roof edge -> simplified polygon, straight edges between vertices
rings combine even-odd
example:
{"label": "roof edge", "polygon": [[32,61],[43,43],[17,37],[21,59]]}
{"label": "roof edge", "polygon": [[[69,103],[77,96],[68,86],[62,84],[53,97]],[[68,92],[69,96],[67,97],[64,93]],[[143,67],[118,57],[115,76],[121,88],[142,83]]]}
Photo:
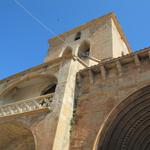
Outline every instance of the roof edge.
{"label": "roof edge", "polygon": [[85,29],[90,26],[94,23],[100,22],[102,23],[106,21],[107,19],[112,18],[116,26],[118,31],[121,36],[122,39],[125,43],[128,49],[129,53],[133,52],[132,51],[127,39],[124,33],[118,20],[114,12],[111,12],[105,15],[95,19],[79,26],[72,29],[68,31],[58,35],[54,37],[49,39],[48,42],[49,43],[53,43],[53,41],[60,39],[58,38],[65,39],[65,37],[66,37],[72,34]]}
{"label": "roof edge", "polygon": [[9,82],[9,81],[21,76],[26,75],[28,73],[36,71],[49,66],[52,64],[55,64],[56,62],[56,64],[61,62],[62,58],[60,56],[59,58],[52,60],[42,64],[36,65],[38,66],[34,66],[30,68],[17,73],[9,76],[5,78],[0,80],[0,84],[4,83],[5,82]]}

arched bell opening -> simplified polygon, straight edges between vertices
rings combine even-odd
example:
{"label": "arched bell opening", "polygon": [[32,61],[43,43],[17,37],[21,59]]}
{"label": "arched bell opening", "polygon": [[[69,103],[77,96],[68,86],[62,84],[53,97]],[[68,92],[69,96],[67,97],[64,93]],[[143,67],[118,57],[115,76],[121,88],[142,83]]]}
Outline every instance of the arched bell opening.
{"label": "arched bell opening", "polygon": [[79,47],[78,52],[78,57],[82,60],[87,63],[89,62],[89,58],[88,58],[90,54],[90,43],[87,41],[83,41]]}
{"label": "arched bell opening", "polygon": [[12,124],[6,123],[8,124],[1,124],[0,127],[0,150],[35,150],[35,141],[33,135],[31,131],[25,127],[19,124],[14,124],[10,123]]}
{"label": "arched bell opening", "polygon": [[99,133],[98,138],[95,149],[100,150],[149,150],[150,148],[150,86],[147,86],[143,88],[134,93],[122,102],[115,108],[114,109],[108,117],[104,124]]}

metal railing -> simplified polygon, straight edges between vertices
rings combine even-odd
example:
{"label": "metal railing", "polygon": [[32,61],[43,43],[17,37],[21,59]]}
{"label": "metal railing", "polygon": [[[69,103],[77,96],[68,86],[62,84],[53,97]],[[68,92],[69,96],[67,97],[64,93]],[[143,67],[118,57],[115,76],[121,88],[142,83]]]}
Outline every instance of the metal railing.
{"label": "metal railing", "polygon": [[4,105],[0,106],[0,117],[10,116],[24,113],[29,112],[31,112],[43,110],[50,110],[51,103],[53,99],[53,95],[55,94],[47,94],[47,95],[36,97],[30,99],[22,100],[12,103],[11,103]]}

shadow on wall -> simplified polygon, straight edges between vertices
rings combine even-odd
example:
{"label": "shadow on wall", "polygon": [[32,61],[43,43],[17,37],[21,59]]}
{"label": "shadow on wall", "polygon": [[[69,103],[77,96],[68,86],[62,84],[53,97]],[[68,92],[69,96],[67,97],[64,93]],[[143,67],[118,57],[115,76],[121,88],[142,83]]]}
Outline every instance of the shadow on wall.
{"label": "shadow on wall", "polygon": [[67,47],[66,47],[62,55],[63,58],[66,59],[72,57],[72,55],[73,49],[69,46]]}

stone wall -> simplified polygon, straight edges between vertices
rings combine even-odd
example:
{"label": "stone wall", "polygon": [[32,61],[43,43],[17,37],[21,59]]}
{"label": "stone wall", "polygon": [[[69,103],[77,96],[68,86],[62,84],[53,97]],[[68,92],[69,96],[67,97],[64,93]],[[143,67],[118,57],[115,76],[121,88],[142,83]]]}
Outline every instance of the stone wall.
{"label": "stone wall", "polygon": [[72,125],[72,129],[70,149],[73,150],[75,149],[90,150],[92,149],[96,138],[98,133],[104,122],[112,110],[121,102],[130,95],[141,88],[150,84],[150,50],[148,47],[147,49],[134,53],[115,59],[108,61],[81,71],[78,73],[77,88],[76,92],[78,93],[76,98],[77,104],[75,108],[74,119],[74,124]]}
{"label": "stone wall", "polygon": [[[48,150],[52,148],[55,135],[55,131],[57,126],[57,122],[59,117],[59,115],[56,110],[60,108],[58,107],[57,109],[57,101],[53,100],[56,95],[56,94],[55,92],[51,106],[51,111],[44,111],[44,112],[40,110],[35,111],[31,111],[23,113],[16,113],[6,117],[0,117],[0,132],[2,133],[0,137],[0,141],[7,143],[3,146],[7,146],[9,144],[10,147],[6,147],[11,150],[13,146],[14,147],[19,150],[20,149],[31,149],[42,150],[40,149]],[[61,60],[62,59],[56,59],[56,60],[37,66],[12,76],[0,81],[0,99],[1,105],[6,104],[16,103],[18,100],[24,104],[24,100],[35,97],[40,96],[41,92],[45,87],[56,79],[58,78]],[[21,131],[14,130],[14,131],[9,127],[11,126],[6,127],[4,131],[2,127],[8,124],[18,124],[18,125]],[[31,132],[31,136],[27,139],[25,141],[25,138],[21,139],[22,136],[24,136],[24,131],[21,130],[24,126],[27,130]],[[31,146],[27,148],[25,145],[28,141],[30,145],[30,141],[32,140]],[[17,140],[13,140],[19,138],[20,139],[20,145],[18,145]],[[8,107],[12,113],[11,108],[14,109],[13,106],[8,106]],[[5,139],[4,135],[8,135]],[[5,110],[3,110],[4,112],[0,112],[4,114]],[[20,132],[19,136],[18,134],[17,136],[18,132]],[[0,143],[0,146],[2,146],[2,143]],[[10,138],[8,137],[12,137],[12,139]],[[12,142],[12,144],[8,143]]]}
{"label": "stone wall", "polygon": [[127,46],[123,40],[117,29],[115,24],[113,20],[111,18],[112,32],[112,39],[113,53],[113,58],[119,57],[120,56],[125,55],[129,53],[128,50]]}

